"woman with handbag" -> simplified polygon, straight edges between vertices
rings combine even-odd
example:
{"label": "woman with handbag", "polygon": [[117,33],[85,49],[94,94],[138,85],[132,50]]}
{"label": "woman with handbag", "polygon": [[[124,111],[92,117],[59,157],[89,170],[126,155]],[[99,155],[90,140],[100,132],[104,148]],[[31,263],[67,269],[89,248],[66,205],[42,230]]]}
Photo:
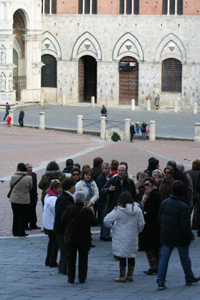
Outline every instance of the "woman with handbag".
{"label": "woman with handbag", "polygon": [[29,236],[25,232],[27,213],[28,205],[30,202],[30,197],[29,192],[32,188],[32,177],[27,173],[27,169],[24,163],[19,163],[17,167],[17,172],[11,177],[10,186],[10,190],[8,194],[8,198],[10,198],[11,205],[13,213],[13,221],[12,230],[13,236],[18,236],[22,237]]}

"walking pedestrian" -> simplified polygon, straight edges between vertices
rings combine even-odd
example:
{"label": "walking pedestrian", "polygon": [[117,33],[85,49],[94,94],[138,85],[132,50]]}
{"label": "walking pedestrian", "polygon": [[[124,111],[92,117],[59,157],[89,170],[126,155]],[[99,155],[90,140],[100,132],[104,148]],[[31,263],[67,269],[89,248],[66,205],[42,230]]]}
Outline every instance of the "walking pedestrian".
{"label": "walking pedestrian", "polygon": [[5,121],[6,117],[9,115],[10,105],[9,106],[8,102],[6,102],[6,109],[4,118],[1,120]]}
{"label": "walking pedestrian", "polygon": [[20,125],[22,128],[24,126],[23,121],[25,115],[23,110],[21,109],[20,108],[19,119],[18,121]]}

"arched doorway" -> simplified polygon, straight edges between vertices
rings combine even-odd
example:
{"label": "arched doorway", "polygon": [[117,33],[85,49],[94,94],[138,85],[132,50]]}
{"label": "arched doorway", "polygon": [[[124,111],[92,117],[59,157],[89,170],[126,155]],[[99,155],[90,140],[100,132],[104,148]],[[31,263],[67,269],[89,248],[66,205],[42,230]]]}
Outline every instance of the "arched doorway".
{"label": "arched doorway", "polygon": [[84,56],[79,59],[79,102],[90,101],[91,101],[91,97],[93,96],[95,97],[95,101],[96,103],[97,87],[96,89],[97,81],[97,63],[95,59],[91,56],[86,55],[88,56]]}
{"label": "arched doorway", "polygon": [[129,57],[125,57],[120,60],[119,65],[119,104],[124,105],[130,105],[132,99],[135,99],[135,104],[138,105],[138,71],[139,67],[138,62],[135,58]]}
{"label": "arched doorway", "polygon": [[20,55],[20,57],[15,49],[13,49],[13,60],[14,64],[18,67],[14,68],[13,75],[13,86],[16,91],[16,100],[20,100],[21,98],[21,92],[22,90],[27,88],[27,81],[25,69],[25,46],[24,35],[26,32],[26,19],[24,14],[22,10],[18,10],[14,13],[13,18],[13,34],[15,34],[16,39],[14,42],[14,47],[18,48]]}
{"label": "arched doorway", "polygon": [[44,65],[42,68],[41,85],[41,87],[48,87],[57,88],[57,61],[55,57],[51,55],[47,54],[46,54],[42,56],[42,62]]}

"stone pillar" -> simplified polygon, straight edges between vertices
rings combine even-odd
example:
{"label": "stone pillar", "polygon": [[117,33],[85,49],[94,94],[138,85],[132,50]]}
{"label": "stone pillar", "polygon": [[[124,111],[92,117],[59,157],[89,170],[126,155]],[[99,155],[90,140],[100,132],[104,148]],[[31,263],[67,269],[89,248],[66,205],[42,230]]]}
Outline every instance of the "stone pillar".
{"label": "stone pillar", "polygon": [[11,118],[11,123],[9,124],[14,125],[14,116],[12,108],[10,111],[9,109],[9,114]]}
{"label": "stone pillar", "polygon": [[130,139],[130,121],[132,120],[129,119],[125,119],[125,137],[124,135],[125,141],[129,141]]}
{"label": "stone pillar", "polygon": [[131,110],[135,110],[135,99],[132,99],[131,102]]}
{"label": "stone pillar", "polygon": [[198,106],[197,102],[194,102],[193,113],[196,114],[198,113]]}
{"label": "stone pillar", "polygon": [[95,107],[95,97],[93,95],[91,98],[91,107]]}
{"label": "stone pillar", "polygon": [[77,134],[81,134],[82,136],[83,132],[83,120],[82,122],[83,116],[81,115],[77,115]]}
{"label": "stone pillar", "polygon": [[195,123],[195,133],[194,142],[200,142],[200,123]]}
{"label": "stone pillar", "polygon": [[150,121],[150,132],[149,139],[150,141],[154,141],[155,139],[155,121],[151,120],[153,121]]}
{"label": "stone pillar", "polygon": [[101,117],[101,131],[100,135],[101,139],[105,140],[106,136],[106,117]]}
{"label": "stone pillar", "polygon": [[146,100],[147,110],[148,111],[152,110],[151,109],[151,101],[150,100]]}
{"label": "stone pillar", "polygon": [[38,113],[40,114],[40,122],[39,129],[44,130],[45,128],[45,113],[43,112]]}
{"label": "stone pillar", "polygon": [[66,95],[63,95],[63,100],[62,98],[63,102],[63,106],[66,106]]}
{"label": "stone pillar", "polygon": [[174,104],[174,113],[177,113],[178,109],[177,105],[177,101],[175,101]]}
{"label": "stone pillar", "polygon": [[40,104],[43,105],[44,105],[44,97],[45,93],[43,91],[41,94],[41,99]]}

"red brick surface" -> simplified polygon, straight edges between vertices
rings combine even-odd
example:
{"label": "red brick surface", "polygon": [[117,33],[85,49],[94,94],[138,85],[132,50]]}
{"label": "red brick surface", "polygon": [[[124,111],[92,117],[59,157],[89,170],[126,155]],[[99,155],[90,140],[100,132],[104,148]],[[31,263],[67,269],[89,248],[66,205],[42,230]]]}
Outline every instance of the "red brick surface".
{"label": "red brick surface", "polygon": [[[36,171],[39,181],[43,173],[48,162],[52,160],[58,160],[61,171],[65,166],[65,162],[66,158],[76,156],[73,161],[82,165],[87,163],[92,167],[93,158],[100,155],[104,160],[109,162],[114,159],[127,161],[129,166],[129,173],[135,175],[137,172],[142,171],[147,167],[149,157],[153,156],[159,159],[161,170],[165,167],[168,158],[185,163],[186,169],[190,169],[191,162],[199,157],[200,143],[175,141],[156,141],[152,142],[146,141],[136,140],[132,143],[128,142],[113,142],[103,141],[98,138],[87,135],[79,136],[75,134],[53,131],[45,131],[34,129],[15,127],[8,128],[6,125],[0,125],[0,154],[1,152],[0,160],[1,164],[0,173],[0,178],[11,175],[15,172],[18,162],[27,162],[32,163],[34,168],[40,168]],[[4,236],[11,235],[12,213],[9,200],[6,196],[9,190],[9,179],[0,184],[0,199],[1,203],[0,218],[0,236]],[[38,189],[39,195],[39,199],[37,207],[38,221],[38,226],[42,226],[42,207],[40,199],[40,190]],[[30,232],[32,233],[40,233],[40,230]]]}

